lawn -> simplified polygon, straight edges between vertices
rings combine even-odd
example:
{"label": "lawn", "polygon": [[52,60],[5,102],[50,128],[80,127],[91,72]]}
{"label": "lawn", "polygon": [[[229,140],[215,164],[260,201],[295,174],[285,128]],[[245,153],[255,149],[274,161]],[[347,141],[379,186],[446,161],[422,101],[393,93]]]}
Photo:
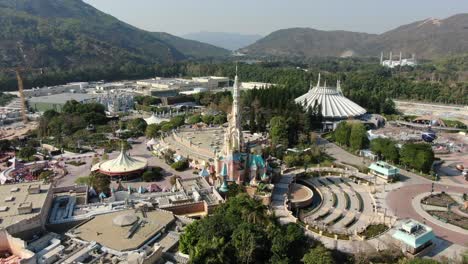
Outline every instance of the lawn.
{"label": "lawn", "polygon": [[383,224],[372,224],[374,225],[369,225],[364,231],[359,234],[361,236],[365,236],[367,240],[368,239],[375,237],[383,233],[389,229],[388,226],[387,226]]}

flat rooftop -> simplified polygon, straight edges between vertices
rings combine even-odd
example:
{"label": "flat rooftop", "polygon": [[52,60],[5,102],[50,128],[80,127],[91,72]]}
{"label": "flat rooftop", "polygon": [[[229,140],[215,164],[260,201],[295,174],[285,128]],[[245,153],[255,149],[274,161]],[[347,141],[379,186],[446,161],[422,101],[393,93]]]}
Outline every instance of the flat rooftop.
{"label": "flat rooftop", "polygon": [[[156,235],[165,227],[175,221],[175,218],[171,212],[160,210],[149,211],[145,214],[148,216],[144,218],[141,213],[137,213],[133,210],[125,210],[123,211],[106,214],[96,216],[82,225],[77,227],[73,232],[78,238],[88,241],[95,241],[103,246],[119,251],[128,251],[140,248],[143,244]],[[143,222],[129,238],[127,238],[129,232],[133,225],[125,226],[118,226],[113,223],[114,218],[123,215],[136,215],[139,217],[137,222]]]}
{"label": "flat rooftop", "polygon": [[179,179],[179,181],[182,186],[182,187],[186,192],[190,192],[194,190],[207,189],[208,189],[211,187],[205,179],[201,177],[197,176],[198,177],[187,178],[183,179]]}
{"label": "flat rooftop", "polygon": [[[40,213],[41,209],[44,205],[50,185],[45,185],[38,182],[31,182],[27,183],[0,185],[0,203],[1,207],[0,214],[0,228],[5,228],[11,225],[19,222],[25,219],[28,219]],[[18,206],[26,204],[32,204],[32,212],[27,214],[18,214]],[[28,189],[31,185],[34,187],[40,185],[40,192],[36,194],[29,194]]]}
{"label": "flat rooftop", "polygon": [[46,96],[32,97],[28,99],[29,102],[34,103],[47,103],[60,104],[64,104],[68,101],[73,100],[80,102],[84,101],[98,98],[98,95],[79,93],[61,93],[59,94],[50,95]]}

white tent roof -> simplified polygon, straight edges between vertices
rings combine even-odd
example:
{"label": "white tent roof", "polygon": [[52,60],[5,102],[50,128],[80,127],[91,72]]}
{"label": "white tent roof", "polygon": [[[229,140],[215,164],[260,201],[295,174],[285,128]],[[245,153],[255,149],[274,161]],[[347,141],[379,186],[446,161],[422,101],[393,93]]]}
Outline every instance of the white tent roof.
{"label": "white tent roof", "polygon": [[130,172],[134,171],[141,170],[147,167],[147,163],[148,163],[146,159],[142,157],[130,157],[126,152],[122,150],[118,157],[114,159],[98,163],[92,167],[92,171],[98,170],[106,172],[115,173],[121,173]]}
{"label": "white tent roof", "polygon": [[346,118],[359,116],[365,114],[367,111],[363,108],[357,104],[345,97],[342,93],[338,82],[338,87],[322,87],[318,84],[317,86],[310,90],[305,94],[295,99],[295,102],[299,104],[305,104],[305,108],[312,107],[316,102],[322,106],[322,115],[326,118]]}
{"label": "white tent roof", "polygon": [[158,124],[164,121],[168,121],[170,120],[166,118],[162,118],[156,117],[154,114],[149,117],[144,119],[145,121],[148,125],[153,124]]}

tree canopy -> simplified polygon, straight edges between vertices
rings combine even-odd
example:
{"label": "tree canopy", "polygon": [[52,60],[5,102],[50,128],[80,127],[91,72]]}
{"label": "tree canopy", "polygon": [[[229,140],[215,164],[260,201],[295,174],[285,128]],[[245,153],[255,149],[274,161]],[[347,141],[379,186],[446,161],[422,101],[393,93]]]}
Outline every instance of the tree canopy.
{"label": "tree canopy", "polygon": [[296,224],[280,225],[267,212],[266,207],[258,201],[252,199],[246,194],[240,194],[227,200],[227,202],[216,209],[212,215],[191,224],[185,228],[184,234],[180,237],[179,248],[183,253],[190,254],[191,263],[298,263],[310,246],[302,228]]}

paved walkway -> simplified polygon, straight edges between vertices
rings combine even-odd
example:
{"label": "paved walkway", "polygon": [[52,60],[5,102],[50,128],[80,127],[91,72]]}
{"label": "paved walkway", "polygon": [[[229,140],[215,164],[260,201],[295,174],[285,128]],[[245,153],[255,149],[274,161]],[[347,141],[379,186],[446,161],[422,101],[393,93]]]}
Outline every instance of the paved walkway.
{"label": "paved walkway", "polygon": [[[443,224],[442,222],[438,223],[427,221],[422,209],[420,206],[414,206],[413,201],[416,200],[418,195],[429,192],[431,188],[431,184],[418,184],[416,185],[409,185],[398,188],[389,193],[387,199],[387,203],[392,212],[399,218],[411,218],[421,222],[424,222],[431,227],[437,236],[443,239],[456,244],[468,246],[467,242],[468,242],[467,236],[458,232],[451,230],[448,226]],[[468,188],[460,186],[460,187],[445,185],[435,184],[434,192],[439,192],[443,191],[448,192],[461,193],[468,192]]]}
{"label": "paved walkway", "polygon": [[[376,192],[373,197],[380,212],[384,212],[388,215],[394,215],[400,219],[407,218],[412,218],[421,222],[426,220],[413,208],[412,203],[413,198],[419,194],[430,191],[433,181],[406,170],[400,169],[400,171],[403,176],[401,181],[396,183],[380,185],[375,186]],[[318,141],[325,149],[326,153],[333,157],[339,162],[351,164],[355,166],[360,166],[370,163],[361,157],[356,156],[346,151],[322,138]],[[464,246],[468,246],[468,241],[467,236],[443,227],[443,226],[431,222],[426,223],[433,228],[434,232],[441,240],[449,243],[453,243]],[[443,183],[435,183],[435,191],[441,191],[459,193],[468,193],[468,186],[448,180]],[[445,251],[439,248],[438,252]]]}

